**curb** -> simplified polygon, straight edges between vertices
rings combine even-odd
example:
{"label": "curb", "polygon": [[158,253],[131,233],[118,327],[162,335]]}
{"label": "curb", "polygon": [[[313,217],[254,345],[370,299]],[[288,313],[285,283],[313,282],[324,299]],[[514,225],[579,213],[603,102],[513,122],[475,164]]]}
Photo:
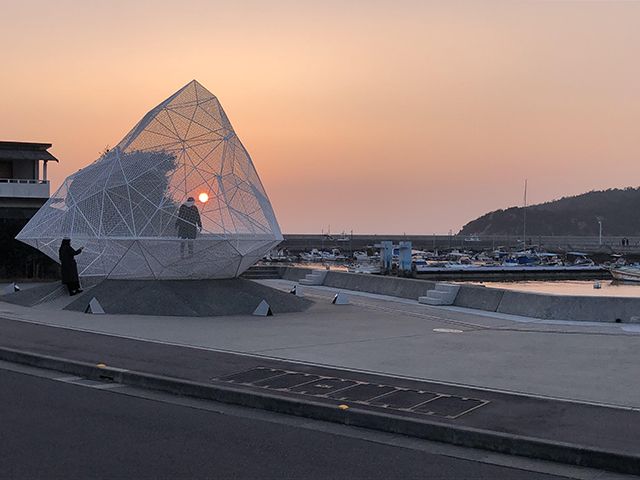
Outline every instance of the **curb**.
{"label": "curb", "polygon": [[369,410],[353,406],[346,410],[308,399],[295,399],[262,392],[250,391],[231,385],[208,384],[94,364],[6,348],[0,348],[0,360],[72,374],[94,380],[109,381],[125,385],[253,408],[375,430],[461,446],[585,467],[636,475],[640,473],[640,455],[620,453],[591,447],[469,427],[450,425]]}

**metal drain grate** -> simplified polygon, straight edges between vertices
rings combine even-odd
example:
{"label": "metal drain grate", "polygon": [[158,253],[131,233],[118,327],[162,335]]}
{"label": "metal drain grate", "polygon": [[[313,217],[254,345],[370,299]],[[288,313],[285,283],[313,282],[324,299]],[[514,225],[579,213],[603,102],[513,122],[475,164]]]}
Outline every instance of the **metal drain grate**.
{"label": "metal drain grate", "polygon": [[329,397],[340,400],[366,402],[373,399],[390,393],[395,390],[394,387],[364,383],[359,383],[359,384],[350,388],[329,394]]}
{"label": "metal drain grate", "polygon": [[396,389],[395,391],[381,398],[368,402],[372,404],[395,409],[408,409],[432,400],[439,397],[437,393],[412,390],[402,390]]}
{"label": "metal drain grate", "polygon": [[466,413],[483,405],[484,401],[483,400],[471,399],[453,396],[441,396],[429,402],[415,407],[416,412],[446,417],[455,417],[460,416],[460,412]]}
{"label": "metal drain grate", "polygon": [[324,396],[336,391],[340,391],[352,387],[358,383],[357,382],[338,378],[329,378],[323,377],[316,381],[307,384],[301,385],[291,389],[294,392],[317,396]]}
{"label": "metal drain grate", "polygon": [[302,372],[262,367],[252,369],[213,380],[264,388],[357,403],[391,409],[453,419],[458,418],[489,403],[489,401],[434,392],[411,389],[335,377],[329,377]]}
{"label": "metal drain grate", "polygon": [[284,373],[286,374],[268,378],[254,383],[257,385],[273,389],[289,389],[295,386],[312,382],[320,378],[318,375],[312,375],[301,373]]}
{"label": "metal drain grate", "polygon": [[261,380],[285,374],[287,371],[259,367],[254,369],[234,374],[224,378],[225,381],[237,383],[251,384]]}

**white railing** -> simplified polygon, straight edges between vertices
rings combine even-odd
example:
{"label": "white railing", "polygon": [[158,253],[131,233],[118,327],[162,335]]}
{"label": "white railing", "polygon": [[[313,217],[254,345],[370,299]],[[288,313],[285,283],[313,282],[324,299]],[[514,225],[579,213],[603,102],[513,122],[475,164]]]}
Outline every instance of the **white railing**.
{"label": "white railing", "polygon": [[48,184],[50,180],[30,179],[18,179],[10,178],[12,179],[4,178],[0,178],[0,183],[7,183],[28,184]]}
{"label": "white railing", "polygon": [[48,198],[50,193],[50,185],[49,181],[34,179],[8,179],[0,178],[0,197],[7,198]]}

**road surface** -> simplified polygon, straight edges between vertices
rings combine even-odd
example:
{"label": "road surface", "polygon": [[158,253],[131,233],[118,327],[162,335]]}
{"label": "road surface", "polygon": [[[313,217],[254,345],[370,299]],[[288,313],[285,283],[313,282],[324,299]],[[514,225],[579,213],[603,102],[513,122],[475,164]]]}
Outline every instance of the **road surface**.
{"label": "road surface", "polygon": [[121,394],[128,387],[84,382],[94,388],[25,374],[0,368],[0,478],[7,479],[169,478],[174,479],[200,478],[313,479],[465,479],[546,480],[566,478],[436,454],[418,449],[384,443],[337,433],[329,426],[308,428],[314,421],[295,419],[299,426],[285,419],[294,418],[272,414],[271,420],[204,409],[161,399],[153,399]]}

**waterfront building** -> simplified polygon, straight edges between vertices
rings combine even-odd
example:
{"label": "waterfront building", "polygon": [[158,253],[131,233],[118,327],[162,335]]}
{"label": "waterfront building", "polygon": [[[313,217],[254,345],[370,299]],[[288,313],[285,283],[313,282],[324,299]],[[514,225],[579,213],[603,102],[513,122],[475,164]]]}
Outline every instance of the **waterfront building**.
{"label": "waterfront building", "polygon": [[58,163],[58,159],[48,151],[52,144],[46,143],[7,141],[0,141],[0,248],[2,255],[0,262],[0,278],[26,278],[48,276],[55,274],[54,264],[43,255],[31,248],[27,247],[13,239],[17,234],[49,198],[50,187],[47,175],[48,163],[52,161]]}
{"label": "waterfront building", "polygon": [[47,143],[19,142],[10,141],[0,141],[0,207],[3,219],[7,215],[16,216],[18,211],[30,217],[28,210],[40,208],[49,197],[49,181],[47,177],[47,165],[49,161],[59,162],[48,150],[53,144]]}

